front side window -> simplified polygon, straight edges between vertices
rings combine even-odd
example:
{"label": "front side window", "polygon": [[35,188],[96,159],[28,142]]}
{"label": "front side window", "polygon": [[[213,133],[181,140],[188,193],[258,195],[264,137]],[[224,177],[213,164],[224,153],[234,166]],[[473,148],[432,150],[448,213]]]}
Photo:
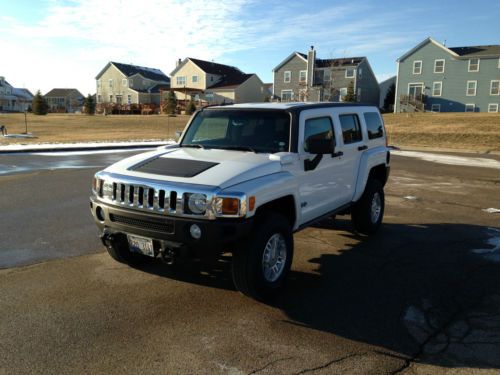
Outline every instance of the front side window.
{"label": "front side window", "polygon": [[469,103],[470,104],[465,104],[465,112],[475,112],[475,104]]}
{"label": "front side window", "polygon": [[177,86],[185,86],[186,82],[186,77],[184,76],[177,76],[176,78],[176,82]]}
{"label": "front side window", "polygon": [[468,71],[471,72],[477,72],[479,71],[480,59],[476,58],[472,58],[474,59],[469,59]]}
{"label": "front side window", "polygon": [[307,146],[308,142],[313,139],[320,140],[327,140],[334,139],[334,135],[332,122],[330,117],[319,117],[321,118],[306,119],[304,127],[304,151],[308,152]]}
{"label": "front side window", "polygon": [[378,138],[383,137],[383,124],[380,116],[379,113],[375,112],[366,112],[368,113],[364,113],[364,117],[367,129],[369,139],[374,139]]}
{"label": "front side window", "polygon": [[291,71],[285,71],[284,74],[284,82],[286,83],[290,83],[291,81]]}
{"label": "front side window", "polygon": [[436,59],[434,63],[434,73],[444,73],[445,64],[445,60],[443,59]]}
{"label": "front side window", "polygon": [[434,82],[433,85],[432,95],[438,97],[442,95],[442,82]]}
{"label": "front side window", "polygon": [[469,96],[474,96],[476,95],[477,81],[467,81],[467,88],[466,95]]}
{"label": "front side window", "polygon": [[413,74],[421,74],[422,72],[422,61],[414,61],[413,64]]}
{"label": "front side window", "polygon": [[301,70],[299,73],[299,82],[304,83],[302,82],[306,82],[306,75],[307,71],[305,70]]}
{"label": "front side window", "polygon": [[206,110],[198,113],[190,125],[180,147],[197,147],[243,151],[251,151],[259,153],[273,153],[289,150],[290,116],[287,112],[275,110],[265,111],[239,110]]}
{"label": "front side window", "polygon": [[345,72],[345,78],[354,78],[355,74],[355,68],[347,68]]}
{"label": "front side window", "polygon": [[500,80],[492,80],[490,84],[490,95],[500,95]]}
{"label": "front side window", "polygon": [[432,104],[431,107],[431,112],[440,112],[441,105],[439,104]]}
{"label": "front side window", "polygon": [[344,115],[339,115],[343,136],[344,144],[349,144],[358,142],[362,140],[362,136],[360,124],[358,116],[355,114],[346,114]]}
{"label": "front side window", "polygon": [[281,95],[281,96],[282,101],[292,101],[293,99],[293,91],[291,90],[282,90]]}

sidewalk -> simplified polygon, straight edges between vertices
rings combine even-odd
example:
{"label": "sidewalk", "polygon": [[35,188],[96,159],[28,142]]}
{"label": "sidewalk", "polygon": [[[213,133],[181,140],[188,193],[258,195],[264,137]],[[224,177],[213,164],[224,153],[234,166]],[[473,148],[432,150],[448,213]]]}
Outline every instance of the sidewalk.
{"label": "sidewalk", "polygon": [[8,145],[0,146],[0,153],[30,153],[37,152],[72,151],[89,151],[121,149],[152,148],[162,146],[173,143],[173,140],[167,140],[165,141],[147,141],[125,142],[99,142],[77,143],[70,143],[24,144]]}

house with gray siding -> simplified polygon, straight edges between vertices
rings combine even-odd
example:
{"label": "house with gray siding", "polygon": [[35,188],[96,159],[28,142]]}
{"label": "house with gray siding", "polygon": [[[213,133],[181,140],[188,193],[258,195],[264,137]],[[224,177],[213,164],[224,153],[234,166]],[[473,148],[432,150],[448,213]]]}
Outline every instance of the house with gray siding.
{"label": "house with gray siding", "polygon": [[396,83],[395,112],[431,111],[436,112],[499,112],[500,102],[500,45],[493,45],[458,47],[447,47],[429,37],[399,58],[397,62],[397,79]]}
{"label": "house with gray siding", "polygon": [[274,80],[273,85],[273,99],[281,101],[343,101],[349,86],[352,83],[356,97],[356,101],[379,106],[379,85],[366,57],[353,57],[329,59],[322,59],[316,58],[316,51],[312,45],[307,54],[294,52],[273,69]]}
{"label": "house with gray siding", "polygon": [[44,97],[48,105],[49,112],[60,113],[73,113],[81,111],[83,104],[84,100],[84,96],[77,89],[73,88],[54,88],[45,94]]}
{"label": "house with gray siding", "polygon": [[32,103],[33,98],[33,94],[28,90],[24,88],[16,88],[9,84],[3,76],[0,76],[0,112],[6,111],[13,112],[20,112],[25,111],[29,109]]}

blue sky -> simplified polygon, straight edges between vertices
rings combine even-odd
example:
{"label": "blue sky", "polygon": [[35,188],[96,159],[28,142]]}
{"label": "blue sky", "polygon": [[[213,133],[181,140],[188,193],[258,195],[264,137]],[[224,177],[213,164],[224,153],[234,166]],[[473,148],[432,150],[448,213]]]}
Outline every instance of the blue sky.
{"label": "blue sky", "polygon": [[382,80],[396,73],[395,59],[429,36],[449,46],[500,44],[500,1],[431,1],[427,0],[415,1],[337,1],[209,0],[144,0],[138,1],[118,0],[36,0],[0,0],[0,74],[16,87],[25,87],[33,91],[40,89],[44,93],[55,87],[76,87],[84,94],[95,92],[95,77],[109,60],[158,68],[169,74],[173,69],[177,58],[194,57],[236,66],[248,73],[257,73],[264,82],[272,82],[272,69],[294,51],[305,52],[314,44],[319,58],[367,56],[378,79]]}

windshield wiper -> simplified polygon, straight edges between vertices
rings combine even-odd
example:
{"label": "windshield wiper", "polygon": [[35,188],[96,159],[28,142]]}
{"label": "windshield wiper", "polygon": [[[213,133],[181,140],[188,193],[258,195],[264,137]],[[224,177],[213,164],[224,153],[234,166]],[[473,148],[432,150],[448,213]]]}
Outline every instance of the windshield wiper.
{"label": "windshield wiper", "polygon": [[248,146],[218,146],[217,148],[229,150],[246,151],[248,151],[256,153],[256,151],[252,148]]}
{"label": "windshield wiper", "polygon": [[204,148],[206,147],[201,144],[182,144],[181,147],[199,148],[206,149]]}

